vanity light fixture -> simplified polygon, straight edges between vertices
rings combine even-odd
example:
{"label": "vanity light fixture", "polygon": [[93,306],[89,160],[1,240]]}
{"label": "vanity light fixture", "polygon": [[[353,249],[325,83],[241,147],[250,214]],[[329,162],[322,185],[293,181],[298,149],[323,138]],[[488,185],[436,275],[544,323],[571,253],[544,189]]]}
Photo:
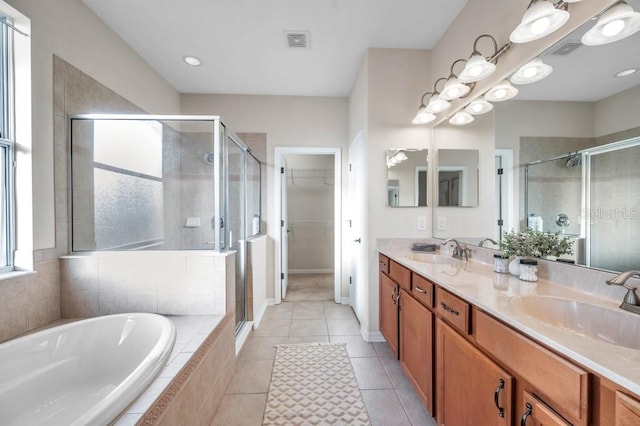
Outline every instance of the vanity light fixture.
{"label": "vanity light fixture", "polygon": [[184,62],[191,66],[195,66],[193,67],[199,66],[201,65],[201,61],[199,58],[192,56],[186,56],[184,57],[183,58]]}
{"label": "vanity light fixture", "polygon": [[618,77],[625,77],[633,74],[638,71],[639,68],[630,68],[618,72],[613,76]]}
{"label": "vanity light fixture", "polygon": [[465,111],[473,115],[480,115],[488,112],[493,110],[493,105],[482,97],[481,97],[474,100],[468,105],[465,107]]}
{"label": "vanity light fixture", "polygon": [[486,100],[492,102],[499,102],[508,100],[516,96],[518,92],[518,89],[512,86],[508,80],[504,80],[498,84],[491,89],[484,95]]}
{"label": "vanity light fixture", "polygon": [[422,124],[426,124],[435,120],[436,116],[433,113],[426,111],[426,107],[424,103],[424,99],[426,95],[433,95],[433,92],[427,92],[421,96],[421,104],[417,112],[415,117],[413,118],[412,123],[417,125]]}
{"label": "vanity light fixture", "polygon": [[463,111],[458,111],[449,119],[449,123],[453,125],[465,125],[470,123],[474,121],[475,119],[472,115],[467,112]]}
{"label": "vanity light fixture", "polygon": [[468,62],[464,59],[458,59],[451,64],[450,74],[440,95],[440,98],[449,101],[456,99],[462,98],[469,94],[472,88],[468,86],[461,82],[454,72],[454,67],[457,63],[462,62]]}
{"label": "vanity light fixture", "polygon": [[595,25],[584,34],[581,41],[584,45],[593,46],[601,45],[621,40],[634,34],[640,30],[640,13],[636,12],[631,6],[624,2],[619,2],[614,5],[601,14]]}
{"label": "vanity light fixture", "polygon": [[441,81],[446,81],[446,78],[442,77],[437,80],[434,84],[434,91],[426,107],[426,111],[430,113],[435,114],[445,111],[450,108],[451,104],[445,99],[441,97],[440,93],[436,88],[437,84]]}
{"label": "vanity light fixture", "polygon": [[[488,34],[479,35],[474,42],[473,51],[464,68],[457,78],[464,83],[471,83],[476,82],[488,77],[495,72],[496,67],[495,62],[497,62],[498,58],[511,47],[511,43],[506,44],[499,49],[498,48],[497,43],[494,37]],[[494,52],[490,57],[486,57],[478,50],[477,45],[482,38],[487,38],[491,39],[494,48]]]}
{"label": "vanity light fixture", "polygon": [[553,69],[550,65],[546,64],[539,58],[534,58],[516,71],[510,78],[511,83],[516,84],[530,84],[541,80],[550,75]]}
{"label": "vanity light fixture", "polygon": [[511,43],[525,43],[537,40],[550,34],[558,29],[568,21],[570,15],[568,11],[562,9],[566,2],[561,1],[555,4],[548,0],[532,0],[529,5],[520,23],[512,32],[510,36]]}

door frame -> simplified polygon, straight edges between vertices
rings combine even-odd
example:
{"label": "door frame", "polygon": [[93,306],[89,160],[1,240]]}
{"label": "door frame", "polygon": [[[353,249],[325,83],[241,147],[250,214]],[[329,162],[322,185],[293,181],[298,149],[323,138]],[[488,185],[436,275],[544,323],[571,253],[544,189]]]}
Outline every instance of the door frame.
{"label": "door frame", "polygon": [[[281,196],[282,186],[280,172],[286,155],[334,155],[334,301],[342,304],[342,285],[341,281],[342,271],[342,221],[341,217],[342,207],[342,167],[341,148],[323,147],[274,147],[274,215],[275,223],[280,227],[281,209]],[[282,302],[281,281],[282,268],[281,264],[282,248],[281,235],[280,231],[273,233],[275,241],[274,266],[274,301],[277,305]]]}

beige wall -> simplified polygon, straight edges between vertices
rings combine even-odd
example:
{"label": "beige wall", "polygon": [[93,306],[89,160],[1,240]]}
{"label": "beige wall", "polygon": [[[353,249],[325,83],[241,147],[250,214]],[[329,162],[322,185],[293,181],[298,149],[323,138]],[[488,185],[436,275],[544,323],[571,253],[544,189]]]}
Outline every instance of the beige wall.
{"label": "beige wall", "polygon": [[179,113],[179,94],[165,81],[141,58],[99,19],[79,0],[36,1],[32,0],[7,0],[10,4],[31,19],[33,132],[33,171],[34,248],[38,249],[55,247],[55,233],[53,171],[54,158],[53,143],[53,55],[56,54],[148,112],[159,113]]}
{"label": "beige wall", "polygon": [[594,136],[598,137],[625,130],[640,126],[640,119],[637,112],[640,111],[640,85],[633,88],[601,100],[595,104]]}
{"label": "beige wall", "polygon": [[[267,192],[263,195],[267,204],[268,214],[267,233],[271,239],[275,239],[280,228],[278,221],[273,213],[274,187],[274,147],[335,147],[342,150],[342,175],[347,176],[348,164],[348,98],[332,97],[306,97],[282,96],[183,94],[181,98],[181,113],[186,114],[216,114],[221,116],[224,124],[235,132],[267,133],[267,159],[263,177],[267,182]],[[267,297],[274,298],[274,262],[269,262]],[[348,296],[348,263],[342,262],[342,297]],[[348,181],[343,178],[343,204],[345,199]],[[269,244],[269,259],[273,256],[273,245]]]}

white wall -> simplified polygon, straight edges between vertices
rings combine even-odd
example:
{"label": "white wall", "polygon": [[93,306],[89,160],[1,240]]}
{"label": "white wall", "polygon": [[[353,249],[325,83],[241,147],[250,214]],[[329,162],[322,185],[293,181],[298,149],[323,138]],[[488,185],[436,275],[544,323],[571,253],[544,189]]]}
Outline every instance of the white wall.
{"label": "white wall", "polygon": [[[267,133],[267,161],[263,177],[267,179],[267,193],[263,195],[266,199],[268,216],[267,233],[273,240],[280,231],[278,220],[273,217],[274,183],[274,147],[336,147],[341,149],[343,153],[342,173],[345,177],[348,169],[347,157],[348,147],[348,98],[332,97],[305,97],[283,96],[183,94],[181,98],[181,113],[186,114],[216,114],[222,116],[223,123],[235,132],[256,133]],[[274,264],[270,262],[268,274],[268,298],[274,298]],[[348,296],[348,265],[342,264],[342,297]],[[343,200],[345,199],[347,182],[343,178]]]}
{"label": "white wall", "polygon": [[[431,143],[431,129],[426,126],[416,126],[410,123],[419,106],[421,94],[429,90],[428,86],[430,62],[430,52],[425,50],[397,49],[369,49],[367,59],[364,64],[366,71],[360,73],[354,88],[359,88],[365,83],[367,88],[366,96],[356,90],[352,93],[351,112],[358,113],[359,125],[366,125],[364,144],[367,188],[366,187],[367,236],[362,242],[367,245],[368,258],[368,277],[367,294],[362,295],[368,302],[368,313],[365,318],[360,318],[364,329],[371,333],[378,332],[378,296],[377,239],[388,237],[408,237],[423,238],[431,235],[431,229],[417,231],[418,216],[427,216],[427,224],[431,223],[430,207],[408,208],[394,208],[386,207],[387,196],[386,185],[386,169],[385,150],[392,148],[428,148]],[[357,126],[353,126],[352,132],[357,132]],[[366,100],[366,108],[361,107]]]}
{"label": "white wall", "polygon": [[6,0],[13,6],[31,19],[32,76],[33,170],[34,247],[37,249],[55,247],[54,187],[53,170],[54,161],[53,140],[53,53],[59,56],[147,111],[157,113],[179,113],[179,97],[177,92],[79,0],[36,1],[32,0]]}

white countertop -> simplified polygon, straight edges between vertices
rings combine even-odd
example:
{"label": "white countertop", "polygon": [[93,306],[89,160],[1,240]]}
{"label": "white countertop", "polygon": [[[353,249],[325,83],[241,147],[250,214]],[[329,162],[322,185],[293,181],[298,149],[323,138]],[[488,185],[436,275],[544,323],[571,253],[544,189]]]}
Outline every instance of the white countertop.
{"label": "white countertop", "polygon": [[[624,311],[618,307],[622,299],[616,302],[542,279],[535,283],[530,283],[519,280],[516,276],[495,273],[492,266],[475,261],[459,261],[457,267],[452,265],[419,262],[409,259],[410,252],[409,247],[380,247],[379,252],[434,282],[443,288],[485,311],[529,337],[541,343],[594,372],[616,383],[634,393],[640,396],[640,350],[615,345],[562,328],[545,323],[522,312],[512,300],[519,296],[549,296],[582,302],[618,311],[623,314],[620,327],[632,327],[640,330],[640,315]],[[640,334],[636,337],[640,340]]]}

